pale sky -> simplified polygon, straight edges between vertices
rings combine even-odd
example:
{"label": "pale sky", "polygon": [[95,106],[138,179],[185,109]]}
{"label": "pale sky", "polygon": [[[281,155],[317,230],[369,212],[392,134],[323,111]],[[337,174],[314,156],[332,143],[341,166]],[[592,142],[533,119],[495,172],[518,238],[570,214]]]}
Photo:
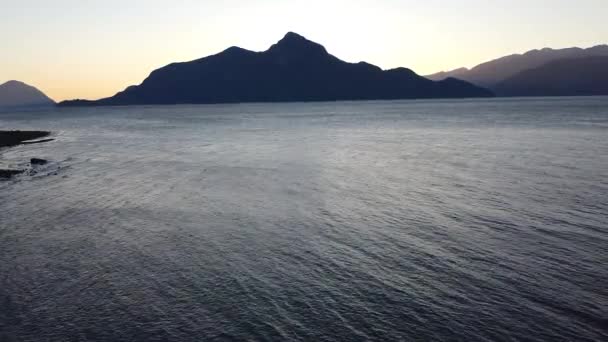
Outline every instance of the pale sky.
{"label": "pale sky", "polygon": [[173,62],[192,60],[219,52],[233,45],[257,51],[265,50],[290,30],[324,45],[331,54],[350,62],[366,61],[384,68],[407,67],[422,75],[464,66],[469,67],[500,56],[545,47],[561,48],[575,46],[585,47],[608,43],[608,0],[323,0],[228,0],[216,1],[194,0],[0,0],[0,82],[15,79],[34,85],[56,100],[79,98],[93,99],[110,96],[132,84],[138,84],[153,70]]}

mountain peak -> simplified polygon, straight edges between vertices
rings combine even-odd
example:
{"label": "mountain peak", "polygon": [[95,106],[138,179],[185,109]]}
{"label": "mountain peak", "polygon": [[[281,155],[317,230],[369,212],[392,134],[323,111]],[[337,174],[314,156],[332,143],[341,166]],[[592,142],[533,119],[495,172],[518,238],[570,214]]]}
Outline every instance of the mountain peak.
{"label": "mountain peak", "polygon": [[326,55],[328,54],[326,50],[323,46],[319,44],[309,40],[301,35],[293,32],[288,32],[281,40],[272,46],[268,51],[271,52],[277,52],[281,54],[296,55],[301,55],[303,54],[308,56],[315,55]]}
{"label": "mountain peak", "polygon": [[586,50],[592,53],[596,53],[597,52],[602,53],[608,51],[608,45],[604,44],[600,44],[602,45],[597,45],[589,48]]}
{"label": "mountain peak", "polygon": [[16,80],[10,80],[0,85],[1,86],[28,86],[24,83]]}
{"label": "mountain peak", "polygon": [[284,37],[283,40],[306,40],[306,38],[294,32],[290,31],[291,32],[287,32]]}

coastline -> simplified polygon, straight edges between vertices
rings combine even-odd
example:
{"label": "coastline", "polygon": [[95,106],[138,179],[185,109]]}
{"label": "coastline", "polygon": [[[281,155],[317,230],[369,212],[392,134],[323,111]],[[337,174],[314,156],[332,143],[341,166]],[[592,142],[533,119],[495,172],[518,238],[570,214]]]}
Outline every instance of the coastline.
{"label": "coastline", "polygon": [[[51,132],[45,131],[0,131],[0,151],[5,148],[15,147],[16,146],[48,142],[55,140],[49,138],[45,139],[41,139],[50,136]],[[25,172],[25,170],[19,169],[0,169],[0,179],[8,179],[14,176]]]}
{"label": "coastline", "polygon": [[47,131],[0,131],[0,148],[7,147],[11,147],[23,144],[29,144],[50,141],[48,138],[42,141],[34,141],[37,139],[48,137],[51,133]]}

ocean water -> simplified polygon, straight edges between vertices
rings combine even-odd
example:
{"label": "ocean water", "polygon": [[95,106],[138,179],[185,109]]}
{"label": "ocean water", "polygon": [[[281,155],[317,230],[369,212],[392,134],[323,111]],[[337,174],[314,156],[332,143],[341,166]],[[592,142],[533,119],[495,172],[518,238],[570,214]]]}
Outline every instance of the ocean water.
{"label": "ocean water", "polygon": [[37,129],[53,131],[54,142],[0,150],[1,164],[24,168],[32,156],[51,161],[15,179],[0,182],[0,341],[193,341],[216,340],[285,341],[608,341],[608,97],[585,98],[313,103],[92,108],[0,113],[0,129]]}

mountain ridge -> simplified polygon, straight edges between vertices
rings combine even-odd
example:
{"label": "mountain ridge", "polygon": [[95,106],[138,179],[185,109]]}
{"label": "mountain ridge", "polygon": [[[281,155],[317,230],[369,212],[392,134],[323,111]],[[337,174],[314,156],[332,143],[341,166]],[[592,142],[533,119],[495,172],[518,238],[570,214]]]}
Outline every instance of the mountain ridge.
{"label": "mountain ridge", "polygon": [[608,95],[608,56],[591,56],[586,57],[559,59],[545,64],[539,67],[523,71],[499,83],[493,87],[500,96],[583,96]]}
{"label": "mountain ridge", "polygon": [[320,44],[311,41],[296,33],[290,32],[265,51],[256,52],[233,46],[216,54],[186,62],[172,63],[153,71],[140,85],[131,86],[111,97],[95,101],[75,100],[61,102],[60,106],[105,105],[185,104],[260,102],[367,100],[428,98],[487,97],[494,96],[490,91],[461,80],[449,79],[438,82],[428,80],[406,68],[384,70],[367,62],[347,63],[332,55]]}
{"label": "mountain ridge", "polygon": [[448,77],[455,77],[492,90],[495,85],[520,72],[539,67],[547,63],[560,59],[599,56],[608,56],[608,45],[602,44],[586,48],[575,47],[560,49],[544,48],[531,50],[521,54],[513,54],[497,58],[480,64],[470,69],[462,68],[449,71],[445,71],[425,76],[432,80],[438,80]]}

